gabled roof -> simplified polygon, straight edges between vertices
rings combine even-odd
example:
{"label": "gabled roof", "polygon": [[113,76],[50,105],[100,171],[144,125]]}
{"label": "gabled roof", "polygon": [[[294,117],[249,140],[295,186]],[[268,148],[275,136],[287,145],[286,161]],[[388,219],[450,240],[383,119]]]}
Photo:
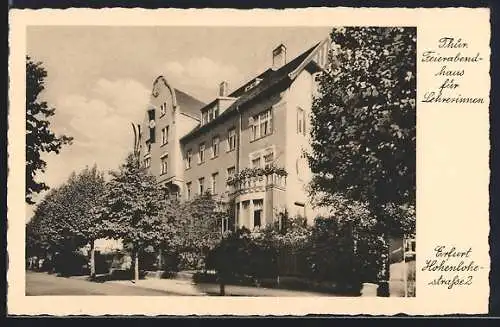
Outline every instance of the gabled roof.
{"label": "gabled roof", "polygon": [[[312,47],[301,54],[277,70],[268,69],[240,87],[227,96],[230,97],[237,97],[237,100],[218,117],[205,125],[199,125],[181,139],[181,141],[185,141],[197,135],[202,131],[219,122],[223,117],[227,117],[234,112],[240,107],[278,85],[284,83],[290,84],[304,67],[305,68],[314,54],[314,50],[320,47],[325,41],[322,41],[317,43]],[[245,91],[245,87],[257,78],[261,78],[263,80],[254,87],[247,91]]]}
{"label": "gabled roof", "polygon": [[200,109],[207,105],[206,104],[186,93],[177,89],[174,89],[176,98],[177,104],[180,108],[180,112],[185,114],[190,117],[195,119],[200,120]]}

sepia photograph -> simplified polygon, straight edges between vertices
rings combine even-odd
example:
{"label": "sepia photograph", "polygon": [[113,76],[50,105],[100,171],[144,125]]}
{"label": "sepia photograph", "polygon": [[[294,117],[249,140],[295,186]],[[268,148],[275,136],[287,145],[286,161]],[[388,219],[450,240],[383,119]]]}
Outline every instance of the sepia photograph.
{"label": "sepia photograph", "polygon": [[26,285],[26,296],[54,295],[239,296],[264,297],[310,296],[333,297],[414,297],[416,293],[416,27],[325,26],[317,27],[107,26],[28,26],[26,30]]}

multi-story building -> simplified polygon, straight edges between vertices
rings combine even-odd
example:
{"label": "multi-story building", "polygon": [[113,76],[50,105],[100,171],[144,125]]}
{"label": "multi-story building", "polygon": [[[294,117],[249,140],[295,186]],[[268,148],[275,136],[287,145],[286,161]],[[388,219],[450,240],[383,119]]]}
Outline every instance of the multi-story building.
{"label": "multi-story building", "polygon": [[235,226],[252,228],[273,222],[277,212],[286,209],[292,215],[298,214],[312,221],[315,211],[308,197],[307,188],[311,175],[304,153],[310,147],[309,136],[311,107],[317,84],[315,77],[325,66],[330,45],[328,38],[310,48],[292,60],[287,60],[286,48],[282,43],[273,50],[271,67],[244,84],[231,91],[227,82],[221,81],[218,96],[207,105],[177,89],[168,82],[168,76],[159,76],[154,80],[150,104],[140,129],[138,144],[140,160],[145,167],[183,200],[188,200],[201,193],[209,191],[235,207]]}

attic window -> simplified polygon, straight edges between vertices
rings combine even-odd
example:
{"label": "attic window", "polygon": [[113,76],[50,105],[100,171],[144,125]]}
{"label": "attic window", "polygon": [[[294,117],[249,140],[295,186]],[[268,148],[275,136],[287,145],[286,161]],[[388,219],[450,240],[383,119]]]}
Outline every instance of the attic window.
{"label": "attic window", "polygon": [[261,78],[255,78],[257,79],[253,80],[250,84],[245,87],[245,91],[247,91],[253,88],[259,84],[262,80]]}
{"label": "attic window", "polygon": [[219,116],[219,110],[218,106],[215,106],[203,112],[202,117],[202,125],[204,125],[213,120],[217,117]]}

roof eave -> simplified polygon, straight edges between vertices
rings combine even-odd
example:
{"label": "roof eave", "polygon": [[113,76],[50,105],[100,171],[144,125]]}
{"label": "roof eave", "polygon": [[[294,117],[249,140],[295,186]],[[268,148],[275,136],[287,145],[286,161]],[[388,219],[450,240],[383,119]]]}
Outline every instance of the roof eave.
{"label": "roof eave", "polygon": [[302,62],[297,68],[288,74],[288,77],[292,80],[294,80],[307,65],[311,62],[312,58],[316,55],[316,51],[322,46],[330,39],[326,38],[325,39],[318,43],[314,49]]}

